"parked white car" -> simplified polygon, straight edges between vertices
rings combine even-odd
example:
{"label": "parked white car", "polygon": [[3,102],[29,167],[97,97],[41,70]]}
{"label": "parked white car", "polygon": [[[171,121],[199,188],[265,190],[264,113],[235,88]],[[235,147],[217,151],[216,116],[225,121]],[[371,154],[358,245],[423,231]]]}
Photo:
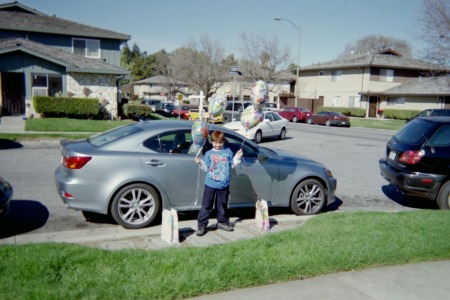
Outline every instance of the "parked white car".
{"label": "parked white car", "polygon": [[236,121],[231,122],[224,125],[223,126],[234,131],[247,138],[252,140],[256,143],[260,143],[263,138],[272,137],[276,137],[281,140],[286,138],[288,120],[280,116],[278,113],[270,111],[263,111],[264,117],[263,121],[256,126],[248,130],[245,129],[240,120],[240,114],[236,119]]}

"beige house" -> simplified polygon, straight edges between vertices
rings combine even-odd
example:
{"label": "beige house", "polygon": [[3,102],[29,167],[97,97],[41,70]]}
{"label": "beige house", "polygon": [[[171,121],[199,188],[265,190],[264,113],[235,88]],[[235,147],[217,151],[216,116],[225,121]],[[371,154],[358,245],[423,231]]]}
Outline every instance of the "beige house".
{"label": "beige house", "polygon": [[[388,49],[375,54],[356,56],[350,56],[344,59],[311,65],[300,68],[299,81],[300,98],[306,98],[323,99],[323,106],[350,107],[361,107],[366,109],[368,117],[376,117],[378,110],[390,107],[402,109],[415,109],[420,110],[428,108],[444,107],[450,103],[449,80],[424,80],[427,75],[437,68],[436,66],[424,61],[407,58],[392,50]],[[417,82],[422,83],[416,87]]]}
{"label": "beige house", "polygon": [[175,95],[179,93],[183,94],[183,98],[188,98],[186,97],[194,92],[190,90],[189,85],[184,82],[171,79],[167,77],[158,75],[141,80],[133,82],[132,84],[133,88],[133,93],[140,99],[145,99],[150,98],[164,100],[174,98]]}

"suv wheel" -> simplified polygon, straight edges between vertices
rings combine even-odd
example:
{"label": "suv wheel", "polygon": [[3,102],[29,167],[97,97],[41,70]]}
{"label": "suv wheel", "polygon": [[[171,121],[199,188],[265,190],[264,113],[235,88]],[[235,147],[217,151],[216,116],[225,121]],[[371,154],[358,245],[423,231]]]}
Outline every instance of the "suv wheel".
{"label": "suv wheel", "polygon": [[447,181],[446,183],[442,185],[436,199],[437,204],[440,209],[445,210],[449,210],[450,208],[450,181]]}

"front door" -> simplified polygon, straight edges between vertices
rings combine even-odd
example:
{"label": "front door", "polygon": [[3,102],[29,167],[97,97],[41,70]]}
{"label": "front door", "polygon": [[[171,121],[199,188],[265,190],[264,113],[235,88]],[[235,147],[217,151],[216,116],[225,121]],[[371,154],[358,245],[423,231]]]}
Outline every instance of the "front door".
{"label": "front door", "polygon": [[24,73],[0,73],[1,85],[0,89],[2,97],[1,98],[2,115],[25,115],[25,102]]}
{"label": "front door", "polygon": [[377,104],[378,98],[375,96],[370,96],[369,101],[369,117],[374,118],[376,118],[377,114]]}

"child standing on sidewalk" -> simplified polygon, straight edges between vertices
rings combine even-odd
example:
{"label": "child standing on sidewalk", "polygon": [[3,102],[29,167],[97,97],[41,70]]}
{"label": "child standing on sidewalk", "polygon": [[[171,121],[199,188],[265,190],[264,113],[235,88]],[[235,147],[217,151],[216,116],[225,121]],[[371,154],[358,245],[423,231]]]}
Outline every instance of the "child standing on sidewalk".
{"label": "child standing on sidewalk", "polygon": [[241,148],[233,158],[233,152],[228,148],[224,148],[224,143],[225,137],[222,131],[216,130],[211,135],[211,140],[213,148],[205,153],[203,161],[196,156],[195,162],[200,165],[201,170],[207,173],[205,179],[205,184],[202,205],[197,218],[198,224],[198,228],[196,232],[197,236],[203,236],[207,230],[208,220],[213,208],[215,198],[216,202],[218,228],[227,231],[234,231],[233,227],[229,223],[229,218],[227,214],[227,210],[229,191],[229,186],[231,177],[230,170],[240,163],[243,153]]}

